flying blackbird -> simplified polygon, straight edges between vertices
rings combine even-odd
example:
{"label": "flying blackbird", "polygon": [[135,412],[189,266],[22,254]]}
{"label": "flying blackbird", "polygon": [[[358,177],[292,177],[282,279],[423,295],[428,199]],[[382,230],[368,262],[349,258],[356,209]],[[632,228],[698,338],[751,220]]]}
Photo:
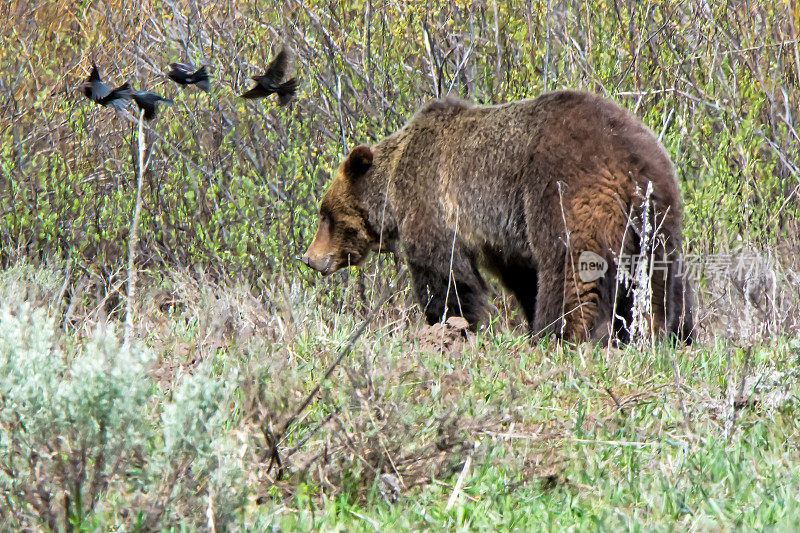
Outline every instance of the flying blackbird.
{"label": "flying blackbird", "polygon": [[131,97],[131,90],[127,82],[113,90],[101,80],[97,66],[93,63],[91,72],[83,84],[83,93],[89,99],[100,105],[113,107],[117,113],[126,107]]}
{"label": "flying blackbird", "polygon": [[144,111],[144,118],[149,121],[156,117],[158,109],[160,103],[166,106],[173,106],[173,100],[165,98],[155,93],[147,91],[132,91],[132,98],[140,109]]}
{"label": "flying blackbird", "polygon": [[167,76],[180,85],[188,85],[193,84],[205,92],[210,92],[210,83],[208,74],[206,70],[206,66],[202,66],[194,72],[191,65],[180,63],[172,63],[170,71]]}
{"label": "flying blackbird", "polygon": [[251,77],[256,83],[256,85],[241,95],[242,98],[249,99],[263,98],[273,93],[278,93],[279,105],[286,105],[291,101],[295,94],[298,84],[298,80],[294,77],[282,83],[285,76],[289,58],[288,53],[284,48],[268,65],[263,75]]}
{"label": "flying blackbird", "polygon": [[98,100],[98,103],[105,106],[110,106],[114,108],[116,112],[119,112],[126,107],[131,98],[131,91],[128,81],[119,87],[111,91],[110,94],[105,97]]}

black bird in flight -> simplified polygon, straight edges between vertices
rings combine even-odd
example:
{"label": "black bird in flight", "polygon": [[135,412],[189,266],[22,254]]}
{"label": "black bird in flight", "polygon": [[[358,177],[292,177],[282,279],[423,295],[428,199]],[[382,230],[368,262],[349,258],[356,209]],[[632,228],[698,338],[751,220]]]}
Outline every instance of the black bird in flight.
{"label": "black bird in flight", "polygon": [[189,85],[193,84],[205,92],[210,92],[210,85],[209,76],[206,70],[206,66],[202,66],[194,72],[192,65],[180,63],[172,63],[170,72],[168,73],[168,77],[180,85]]}
{"label": "black bird in flight", "polygon": [[289,60],[289,55],[286,49],[282,49],[279,53],[268,65],[263,75],[251,77],[256,83],[256,85],[241,95],[242,98],[249,99],[263,98],[273,93],[277,93],[279,102],[279,105],[283,106],[289,103],[294,96],[298,85],[298,80],[294,77],[282,83],[285,76]]}
{"label": "black bird in flight", "polygon": [[174,103],[172,99],[165,98],[155,93],[147,91],[132,91],[132,97],[139,109],[144,110],[144,118],[149,121],[156,117],[158,110],[159,104],[167,106],[173,106]]}
{"label": "black bird in flight", "polygon": [[91,72],[83,84],[83,93],[89,99],[100,105],[107,106],[111,106],[117,113],[126,107],[131,98],[131,89],[127,82],[113,90],[101,80],[98,67],[93,63]]}

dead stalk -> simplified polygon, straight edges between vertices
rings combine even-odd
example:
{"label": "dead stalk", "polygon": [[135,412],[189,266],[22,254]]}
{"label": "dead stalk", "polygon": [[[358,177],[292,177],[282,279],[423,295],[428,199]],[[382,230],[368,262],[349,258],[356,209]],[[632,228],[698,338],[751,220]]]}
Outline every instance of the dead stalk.
{"label": "dead stalk", "polygon": [[128,251],[126,313],[125,328],[123,346],[129,347],[133,332],[133,302],[135,295],[135,288],[137,273],[135,266],[135,258],[138,241],[138,229],[141,212],[141,192],[145,168],[145,159],[146,143],[144,127],[144,109],[139,114],[138,140],[139,154],[138,165],[138,175],[136,193],[135,207],[128,240]]}

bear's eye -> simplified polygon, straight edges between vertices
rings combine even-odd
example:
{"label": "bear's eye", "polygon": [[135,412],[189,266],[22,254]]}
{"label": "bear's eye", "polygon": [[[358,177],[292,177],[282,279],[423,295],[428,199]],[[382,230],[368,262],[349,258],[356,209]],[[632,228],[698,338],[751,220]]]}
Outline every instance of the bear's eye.
{"label": "bear's eye", "polygon": [[320,212],[320,225],[327,225],[328,227],[328,231],[332,231],[334,225],[332,217],[330,217],[328,213],[324,212]]}

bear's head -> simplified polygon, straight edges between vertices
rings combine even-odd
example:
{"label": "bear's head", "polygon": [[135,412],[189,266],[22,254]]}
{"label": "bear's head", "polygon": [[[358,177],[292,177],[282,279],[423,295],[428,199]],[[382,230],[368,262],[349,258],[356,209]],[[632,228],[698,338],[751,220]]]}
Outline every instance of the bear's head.
{"label": "bear's head", "polygon": [[364,200],[369,174],[373,169],[373,151],[367,146],[361,145],[352,150],[346,159],[340,166],[321,203],[318,228],[310,245],[300,261],[306,265],[326,275],[348,266],[356,266],[362,263],[371,251],[378,251],[380,236],[370,224]]}

